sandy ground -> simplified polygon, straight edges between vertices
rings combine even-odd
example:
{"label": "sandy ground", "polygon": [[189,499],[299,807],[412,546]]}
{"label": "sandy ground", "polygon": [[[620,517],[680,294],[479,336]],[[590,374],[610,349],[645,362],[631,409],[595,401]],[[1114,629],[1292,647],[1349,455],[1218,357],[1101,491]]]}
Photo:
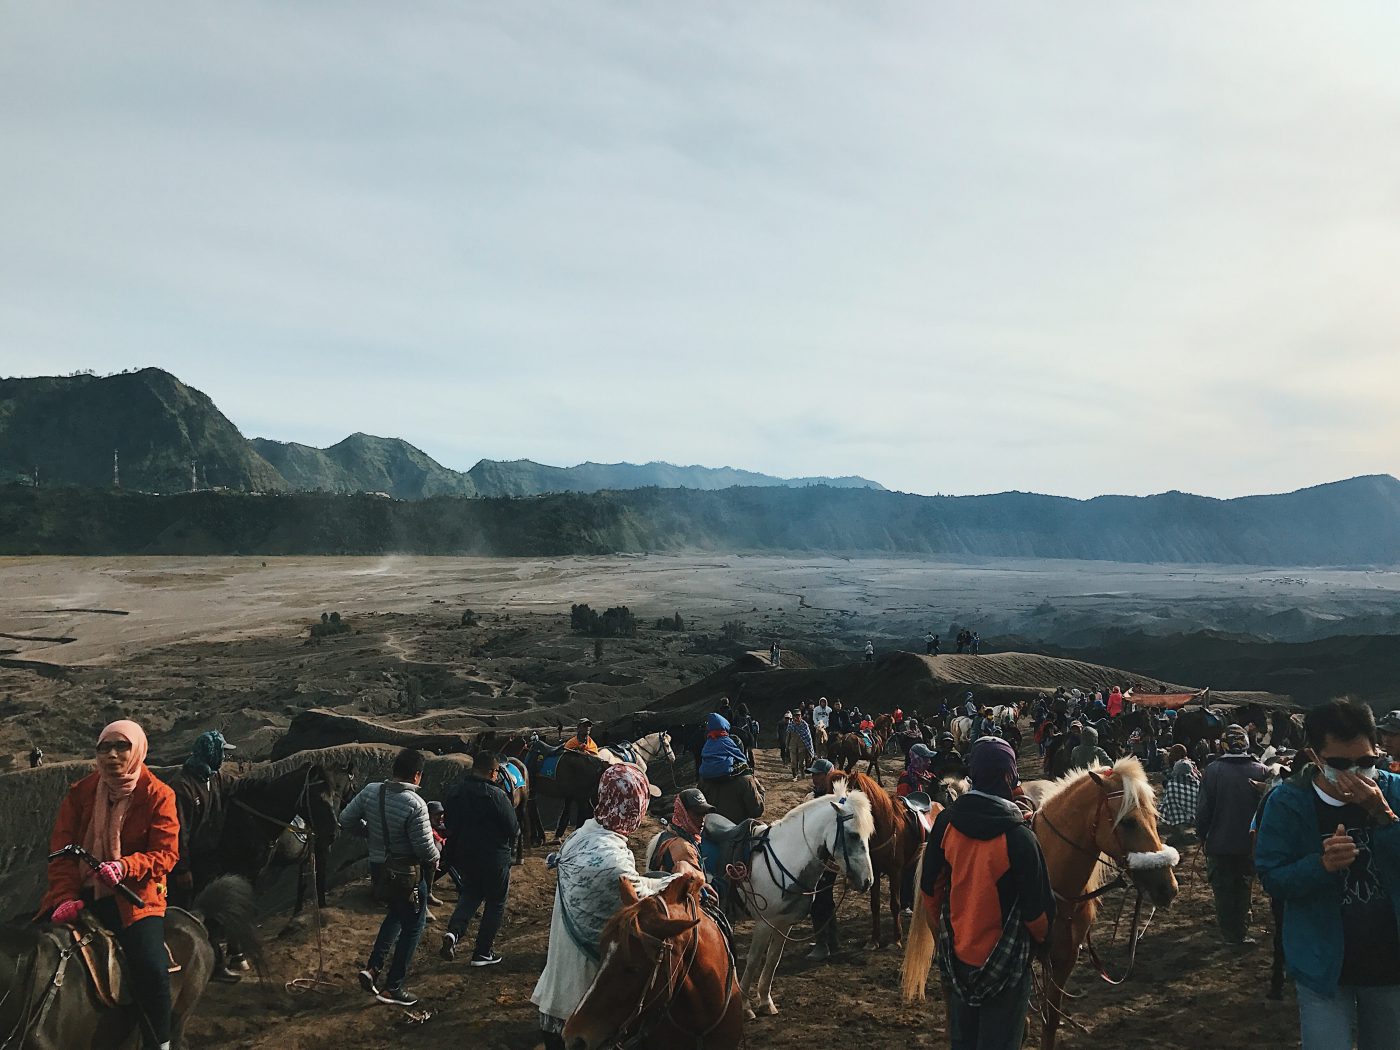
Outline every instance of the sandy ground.
{"label": "sandy ground", "polygon": [[[287,994],[283,982],[317,973],[316,935],[311,923],[276,938],[281,920],[267,922],[273,968],[265,985],[212,986],[191,1031],[192,1045],[300,1050],[479,1047],[483,1050],[528,1050],[539,1043],[529,994],[545,960],[553,883],[541,849],[528,852],[523,868],[515,868],[506,926],[496,944],[506,962],[488,969],[469,969],[463,956],[450,965],[435,954],[453,897],[444,881],[439,892],[447,900],[416,958],[410,985],[433,1016],[423,1025],[410,1025],[403,1011],[377,1004],[359,990],[354,977],[379,921],[361,886],[335,892],[331,908],[324,913],[323,963],[330,985],[321,993]],[[1296,1046],[1296,1007],[1290,990],[1283,1003],[1265,1001],[1269,963],[1267,946],[1242,955],[1224,948],[1215,932],[1210,896],[1198,852],[1190,851],[1182,863],[1179,901],[1155,916],[1128,983],[1112,988],[1082,965],[1071,979],[1073,1024],[1063,1030],[1060,1045],[1068,1050],[1143,1045],[1167,1048]],[[899,949],[866,950],[870,918],[867,898],[848,891],[842,901],[843,952],[833,961],[820,965],[806,961],[807,938],[794,941],[785,955],[774,990],[780,1014],[747,1023],[746,1046],[809,1050],[813,1046],[946,1047],[946,1021],[934,978],[929,1003],[905,1007],[898,999]],[[775,751],[759,754],[759,767],[769,787],[769,813],[785,813],[810,787],[780,773]],[[1126,963],[1125,947],[1111,938],[1116,899],[1112,897],[1097,928],[1100,947],[1110,970]],[[1268,902],[1256,891],[1256,936],[1267,943]],[[658,828],[649,819],[631,841],[638,854]],[[1038,1045],[1038,1026],[1032,1022],[1026,1045]],[[741,951],[751,932],[747,924],[740,927]]]}
{"label": "sandy ground", "polygon": [[1069,641],[1077,633],[1139,624],[1165,629],[1246,629],[1250,617],[1305,607],[1320,629],[1335,634],[1347,620],[1391,614],[1400,599],[1400,572],[1221,568],[997,559],[974,564],[908,559],[647,556],[534,560],[447,558],[0,558],[0,655],[72,665],[116,663],[136,652],[184,640],[216,641],[243,637],[308,621],[325,610],[417,612],[435,604],[501,612],[566,612],[574,601],[599,607],[626,603],[649,618],[679,612],[720,620],[735,615],[770,633],[821,629],[848,645],[864,637],[920,637],[927,628],[948,635],[951,623],[975,625],[992,647],[999,632]]}

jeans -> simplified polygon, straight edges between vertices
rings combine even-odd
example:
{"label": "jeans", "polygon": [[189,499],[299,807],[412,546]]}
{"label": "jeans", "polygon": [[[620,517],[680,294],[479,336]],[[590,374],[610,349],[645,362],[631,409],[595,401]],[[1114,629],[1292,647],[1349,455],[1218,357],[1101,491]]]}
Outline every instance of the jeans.
{"label": "jeans", "polygon": [[945,982],[951,1050],[1021,1050],[1031,986],[1031,969],[1028,965],[1021,978],[997,995],[977,1007],[966,1005],[959,999],[950,982]]}
{"label": "jeans", "polygon": [[503,918],[509,890],[510,864],[508,855],[495,866],[461,867],[460,874],[462,885],[459,899],[446,931],[461,939],[479,907],[485,905],[477,934],[474,952],[478,955],[489,955]]}
{"label": "jeans", "polygon": [[1400,1042],[1400,985],[1367,987],[1357,986],[1340,986],[1332,998],[1325,998],[1299,983],[1296,988],[1299,1007],[1302,1050],[1368,1050],[1390,1050]]}
{"label": "jeans", "polygon": [[385,983],[380,986],[391,992],[403,989],[408,967],[421,939],[426,923],[429,888],[428,881],[423,877],[418,886],[418,905],[416,909],[407,901],[391,901],[371,951],[368,962],[369,969],[377,973],[381,970],[391,949],[393,954]]}
{"label": "jeans", "polygon": [[1218,925],[1225,942],[1238,945],[1245,939],[1250,921],[1251,895],[1254,872],[1252,858],[1247,855],[1207,855],[1206,862],[1208,880],[1212,888]]}
{"label": "jeans", "polygon": [[133,997],[143,1016],[148,1033],[156,1046],[171,1039],[171,1013],[172,1005],[168,959],[165,948],[163,916],[147,916],[122,929],[115,898],[106,897],[91,902],[92,911],[101,924],[115,933],[125,958],[127,972],[131,980]]}

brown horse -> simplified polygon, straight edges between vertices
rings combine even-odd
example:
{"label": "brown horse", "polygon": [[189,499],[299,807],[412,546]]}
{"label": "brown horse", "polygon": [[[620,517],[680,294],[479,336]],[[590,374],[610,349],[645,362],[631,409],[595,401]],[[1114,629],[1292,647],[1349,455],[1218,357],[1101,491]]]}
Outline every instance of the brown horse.
{"label": "brown horse", "polygon": [[[894,944],[902,948],[904,941],[901,917],[901,888],[906,867],[915,862],[926,835],[922,824],[914,813],[864,773],[852,772],[846,775],[847,788],[863,792],[870,801],[874,827],[869,846],[874,876],[870,889],[871,937],[868,947],[883,949],[880,918],[881,879],[887,877],[890,887],[889,905],[894,925]],[[942,810],[942,806],[935,804],[933,815]]]}
{"label": "brown horse", "polygon": [[[1054,1050],[1065,985],[1088,937],[1099,901],[1090,894],[1112,882],[1115,867],[1152,906],[1168,906],[1179,889],[1172,869],[1178,858],[1174,849],[1164,847],[1157,833],[1157,814],[1151,785],[1137,759],[1120,759],[1111,770],[1078,771],[1061,780],[1028,782],[1023,789],[1036,808],[1032,826],[1043,853],[1056,902],[1056,916],[1051,928],[1042,999],[1042,1050]],[[903,965],[902,982],[906,1002],[923,998],[935,942],[921,891]]]}
{"label": "brown horse", "polygon": [[873,774],[878,785],[882,783],[879,760],[888,738],[880,736],[878,728],[872,734],[874,746],[867,746],[864,736],[855,732],[837,736],[829,742],[829,759],[838,767],[848,773],[853,770],[858,761],[867,762],[869,772]]}
{"label": "brown horse", "polygon": [[[116,1050],[129,1045],[141,1026],[136,1005],[105,1007],[100,1001],[81,958],[73,954],[71,930],[53,925],[0,926],[0,1031],[8,1033],[2,1045],[20,1050],[69,1050],[78,1046],[94,1050]],[[254,920],[254,896],[249,882],[235,875],[215,879],[196,898],[191,912],[169,907],[164,924],[166,943],[179,971],[171,974],[172,1012],[172,1048],[184,1047],[183,1030],[214,972],[216,955],[210,936],[225,937],[236,941],[261,972],[261,948]]]}
{"label": "brown horse", "polygon": [[566,1050],[595,1050],[618,1041],[648,1050],[673,1050],[676,1046],[703,1050],[734,1050],[742,1041],[745,1012],[729,942],[714,919],[700,909],[701,876],[688,870],[655,895],[639,899],[630,880],[620,879],[622,906],[603,929],[599,945],[601,964],[591,986],[566,1023],[562,1035]]}
{"label": "brown horse", "polygon": [[516,757],[501,757],[500,765],[509,765],[519,773],[523,780],[523,787],[514,788],[508,792],[517,818],[518,833],[516,838],[514,864],[518,865],[523,863],[523,851],[528,827],[532,846],[539,846],[544,844],[544,830],[536,810],[530,806],[530,774],[525,762]]}

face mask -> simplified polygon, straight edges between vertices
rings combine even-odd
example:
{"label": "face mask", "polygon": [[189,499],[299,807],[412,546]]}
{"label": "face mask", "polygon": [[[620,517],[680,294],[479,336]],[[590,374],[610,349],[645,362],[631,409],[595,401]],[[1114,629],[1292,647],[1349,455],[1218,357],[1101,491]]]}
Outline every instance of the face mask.
{"label": "face mask", "polygon": [[1329,784],[1334,784],[1338,783],[1339,777],[1339,772],[1331,767],[1323,765],[1322,770],[1324,778]]}

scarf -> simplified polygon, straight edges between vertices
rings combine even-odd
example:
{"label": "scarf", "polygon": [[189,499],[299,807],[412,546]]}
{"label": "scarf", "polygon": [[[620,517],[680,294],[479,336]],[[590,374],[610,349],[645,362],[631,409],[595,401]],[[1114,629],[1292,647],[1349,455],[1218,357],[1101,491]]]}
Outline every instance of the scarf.
{"label": "scarf", "polygon": [[646,810],[649,794],[649,783],[646,776],[638,767],[625,763],[619,763],[608,767],[601,776],[598,788],[598,801],[594,811],[594,817],[597,823],[608,830],[623,836],[629,835],[639,827]]}
{"label": "scarf", "polygon": [[[119,720],[108,725],[100,734],[98,743],[124,738],[132,744],[122,771],[111,775],[98,765],[98,780],[85,848],[101,861],[116,861],[122,859],[121,832],[134,790],[143,770],[148,748],[146,735],[139,725],[129,720]],[[97,897],[110,896],[113,892],[99,881],[95,886]]]}
{"label": "scarf", "polygon": [[694,839],[699,839],[701,835],[701,825],[684,805],[682,800],[678,794],[674,801],[671,820],[672,826],[684,832]]}
{"label": "scarf", "polygon": [[191,754],[184,763],[184,768],[202,780],[208,781],[221,766],[224,758],[224,738],[217,730],[211,730],[198,737],[194,743]]}

